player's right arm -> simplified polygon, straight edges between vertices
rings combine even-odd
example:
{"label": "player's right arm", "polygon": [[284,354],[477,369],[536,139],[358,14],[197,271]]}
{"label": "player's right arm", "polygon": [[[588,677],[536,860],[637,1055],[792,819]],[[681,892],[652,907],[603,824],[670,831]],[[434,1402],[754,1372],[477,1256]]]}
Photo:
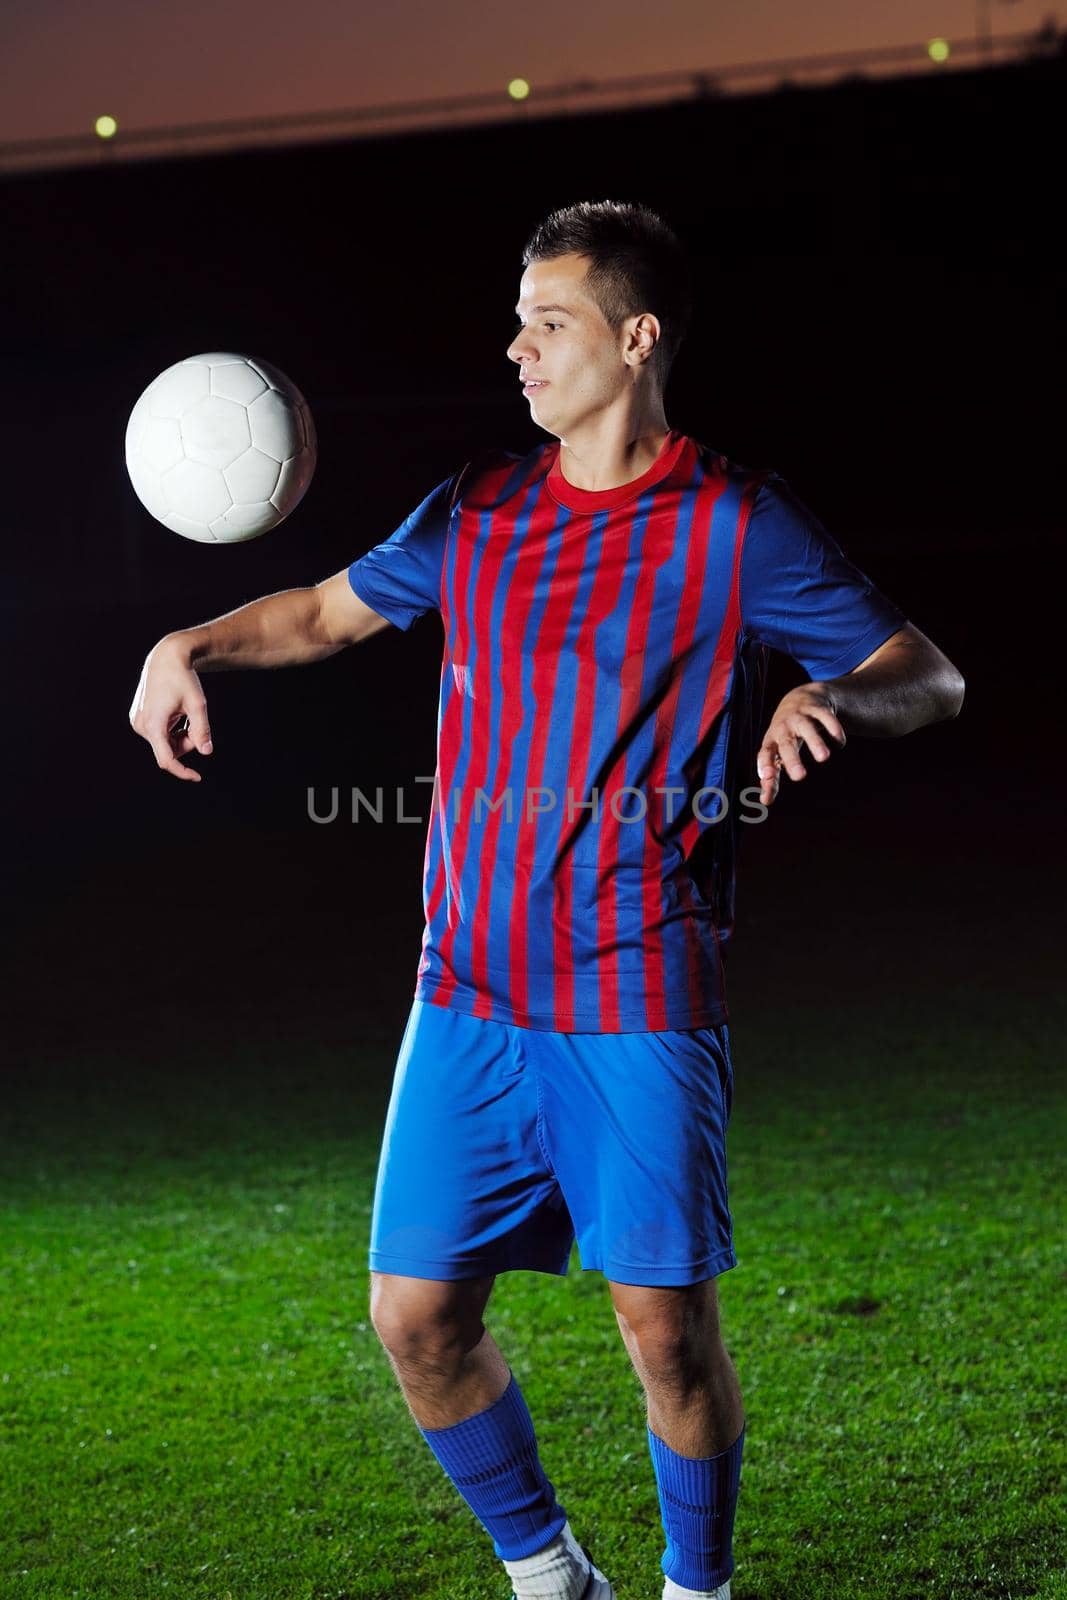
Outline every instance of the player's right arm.
{"label": "player's right arm", "polygon": [[179,758],[193,751],[211,754],[211,739],[206,700],[199,676],[200,672],[297,665],[324,658],[389,626],[389,621],[366,605],[353,590],[347,568],[314,586],[283,591],[249,603],[206,624],[166,635],[148,652],[129,713],[130,726],[150,744],[159,767],[177,777],[198,782],[202,776]]}

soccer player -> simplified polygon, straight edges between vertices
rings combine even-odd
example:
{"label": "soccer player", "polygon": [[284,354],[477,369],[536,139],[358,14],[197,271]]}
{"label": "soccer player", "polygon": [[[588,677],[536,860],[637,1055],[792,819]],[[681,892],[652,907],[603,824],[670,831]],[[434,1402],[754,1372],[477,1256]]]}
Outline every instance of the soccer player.
{"label": "soccer player", "polygon": [[[608,1600],[615,1592],[576,1536],[539,1459],[533,1422],[518,1384],[482,1319],[497,1273],[519,1269],[565,1275],[576,1238],[583,1267],[606,1275],[621,1336],[647,1396],[647,1439],[665,1531],[664,1600],[728,1600],[745,1421],[737,1373],[721,1339],[715,1277],[735,1265],[724,1145],[734,1089],[722,957],[732,928],[734,868],[741,823],[766,819],[784,774],[797,782],[855,735],[889,738],[958,713],[964,692],[960,673],[853,564],[777,473],[749,470],[666,423],[663,388],[691,316],[689,267],[673,231],[648,207],[607,201],[571,205],[547,216],[526,244],[510,357],[536,423],[550,438],[524,455],[491,448],[442,481],[387,540],[323,583],[268,596],[205,625],[169,634],[149,652],[129,716],[165,772],[199,782],[181,757],[212,748],[200,671],[308,662],[437,609],[444,623],[437,766],[425,855],[423,948],[384,1130],[370,1234],[371,1315],[415,1420],[433,1453],[491,1537],[518,1600]],[[770,649],[793,656],[810,679],[783,696],[760,735],[766,661]]]}

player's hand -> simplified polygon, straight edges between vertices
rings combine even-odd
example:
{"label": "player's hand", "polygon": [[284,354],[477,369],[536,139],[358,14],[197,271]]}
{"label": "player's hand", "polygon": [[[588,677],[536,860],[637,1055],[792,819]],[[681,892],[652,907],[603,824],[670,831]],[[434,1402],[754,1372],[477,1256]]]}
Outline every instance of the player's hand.
{"label": "player's hand", "polygon": [[158,643],[146,658],[129,714],[131,727],[150,744],[160,769],[182,779],[201,782],[201,775],[178,758],[194,751],[211,754],[212,743],[205,698],[200,679],[177,642],[169,636]]}
{"label": "player's hand", "polygon": [[808,775],[799,753],[805,744],[817,761],[826,761],[831,753],[826,733],[842,748],[846,742],[845,732],[835,713],[832,697],[824,685],[808,682],[790,691],[782,698],[767,729],[757,757],[757,774],[760,780],[760,803],[769,806],[777,795],[782,769],[796,782]]}

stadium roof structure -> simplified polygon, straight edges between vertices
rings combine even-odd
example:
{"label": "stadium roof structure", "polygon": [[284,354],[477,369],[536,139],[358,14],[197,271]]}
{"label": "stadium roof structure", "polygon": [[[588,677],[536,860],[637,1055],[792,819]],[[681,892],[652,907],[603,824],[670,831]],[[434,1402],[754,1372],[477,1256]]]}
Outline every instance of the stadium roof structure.
{"label": "stadium roof structure", "polygon": [[509,96],[507,86],[495,91],[316,112],[194,124],[118,130],[106,140],[92,130],[80,135],[0,143],[0,173],[9,174],[212,153],[341,141],[415,131],[552,118],[601,108],[617,110],[694,101],[716,96],[758,94],[913,74],[929,75],[992,67],[1008,68],[1042,57],[1067,55],[1067,34],[1051,16],[1037,31],[999,36],[979,31],[974,37],[937,41],[943,48],[932,54],[930,42],[783,59],[699,67],[643,75],[532,85],[520,100]]}

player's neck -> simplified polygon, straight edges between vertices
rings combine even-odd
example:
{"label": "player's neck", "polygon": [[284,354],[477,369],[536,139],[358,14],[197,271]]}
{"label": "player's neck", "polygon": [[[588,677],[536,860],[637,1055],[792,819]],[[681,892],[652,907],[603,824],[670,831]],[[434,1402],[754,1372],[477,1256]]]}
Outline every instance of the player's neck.
{"label": "player's neck", "polygon": [[572,433],[560,441],[559,463],[562,474],[570,485],[580,490],[596,492],[619,487],[642,476],[651,468],[666,446],[671,429],[661,411],[639,425],[601,429],[595,434]]}

